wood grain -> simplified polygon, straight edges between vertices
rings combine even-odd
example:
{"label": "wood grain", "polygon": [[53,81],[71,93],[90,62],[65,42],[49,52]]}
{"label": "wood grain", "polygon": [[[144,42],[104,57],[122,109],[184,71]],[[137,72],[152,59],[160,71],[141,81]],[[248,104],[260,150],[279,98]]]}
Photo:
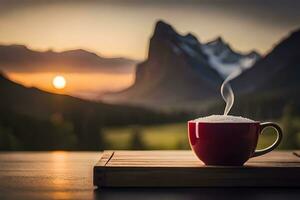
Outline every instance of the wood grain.
{"label": "wood grain", "polygon": [[263,156],[250,159],[243,167],[219,166],[206,166],[194,155],[192,151],[105,151],[100,160],[94,168],[94,185],[101,187],[195,187],[204,186],[208,187],[213,186],[213,187],[254,186],[258,187],[265,186],[300,186],[300,158],[290,151],[278,151],[272,152]]}

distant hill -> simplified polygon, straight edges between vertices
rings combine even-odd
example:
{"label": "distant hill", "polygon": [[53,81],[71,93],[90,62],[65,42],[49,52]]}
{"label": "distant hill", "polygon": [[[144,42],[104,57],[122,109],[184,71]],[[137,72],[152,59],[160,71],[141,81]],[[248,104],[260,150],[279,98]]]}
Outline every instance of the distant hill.
{"label": "distant hill", "polygon": [[107,58],[101,57],[94,53],[84,50],[80,49],[64,51],[60,52],[48,51],[35,51],[30,49],[23,45],[0,45],[0,70],[4,71],[15,72],[95,72],[118,73],[132,73],[135,67],[136,61],[134,60],[123,58]]}
{"label": "distant hill", "polygon": [[300,103],[299,99],[300,95],[300,30],[298,29],[285,38],[276,45],[273,50],[257,62],[252,68],[245,71],[238,77],[231,82],[234,91],[236,91],[236,95],[238,95],[236,103],[234,106],[233,112],[238,113],[250,113],[250,115],[271,118],[275,118],[281,116],[285,107],[292,106],[294,112],[300,115]]}
{"label": "distant hill", "polygon": [[236,68],[246,69],[250,67],[259,59],[260,55],[255,52],[251,52],[248,54],[240,54],[234,51],[220,38],[207,43],[200,43],[194,35],[188,34],[184,36],[179,34],[168,24],[162,21],[158,21],[155,27],[154,33],[150,41],[148,58],[137,66],[135,83],[127,89],[116,93],[109,93],[103,96],[103,99],[109,102],[118,102],[142,105],[153,107],[180,107],[206,101],[219,98],[220,94],[219,90],[222,82],[225,77]]}
{"label": "distant hill", "polygon": [[112,105],[84,100],[65,95],[61,95],[45,92],[35,88],[28,88],[13,82],[8,79],[2,74],[0,74],[0,140],[4,140],[3,137],[10,141],[12,139],[15,143],[19,144],[17,149],[22,150],[40,150],[63,149],[92,150],[97,150],[105,148],[101,136],[101,127],[142,124],[150,124],[168,122],[186,119],[187,116],[176,114],[167,114],[136,107]]}
{"label": "distant hill", "polygon": [[241,91],[241,93],[248,93],[253,91],[258,92],[262,92],[278,90],[288,90],[294,88],[300,88],[300,30],[296,30],[277,44],[272,51],[265,56],[255,64],[252,68],[245,71],[238,77],[234,80],[231,83],[234,89]]}

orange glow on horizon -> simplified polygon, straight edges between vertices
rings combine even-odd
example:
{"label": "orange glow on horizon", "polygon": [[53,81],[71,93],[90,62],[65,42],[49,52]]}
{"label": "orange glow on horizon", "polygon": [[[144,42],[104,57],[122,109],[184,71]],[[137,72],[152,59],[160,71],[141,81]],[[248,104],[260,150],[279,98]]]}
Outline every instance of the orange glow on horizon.
{"label": "orange glow on horizon", "polygon": [[125,88],[129,86],[133,83],[134,79],[134,74],[122,74],[88,73],[64,73],[60,75],[67,80],[67,86],[62,89],[58,89],[53,86],[53,77],[57,77],[57,73],[6,73],[11,80],[21,84],[27,87],[36,87],[43,90],[54,93],[73,95],[74,96],[90,99],[96,99],[100,97],[101,93],[108,91],[117,91]]}

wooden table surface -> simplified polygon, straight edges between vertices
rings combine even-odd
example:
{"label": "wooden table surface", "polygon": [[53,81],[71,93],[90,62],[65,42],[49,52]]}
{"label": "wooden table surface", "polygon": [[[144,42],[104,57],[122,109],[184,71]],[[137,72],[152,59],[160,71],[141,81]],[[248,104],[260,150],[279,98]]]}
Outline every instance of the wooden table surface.
{"label": "wooden table surface", "polygon": [[141,199],[145,200],[152,199],[170,199],[183,200],[194,199],[217,199],[221,198],[236,199],[270,199],[274,200],[279,199],[299,199],[300,195],[300,188],[203,188],[146,188],[143,189],[133,188],[95,189],[92,182],[93,172],[93,166],[98,162],[101,152],[25,152],[12,152],[8,153],[0,153],[0,200],[13,199],[86,199],[86,200],[93,199],[109,200],[120,199],[128,200]]}
{"label": "wooden table surface", "polygon": [[155,150],[153,151],[104,151],[100,160],[94,168],[94,184],[100,187],[275,187],[300,187],[300,158],[297,151],[273,151],[265,155],[249,159],[244,166],[207,166],[198,159],[192,151],[188,150],[163,151]]}

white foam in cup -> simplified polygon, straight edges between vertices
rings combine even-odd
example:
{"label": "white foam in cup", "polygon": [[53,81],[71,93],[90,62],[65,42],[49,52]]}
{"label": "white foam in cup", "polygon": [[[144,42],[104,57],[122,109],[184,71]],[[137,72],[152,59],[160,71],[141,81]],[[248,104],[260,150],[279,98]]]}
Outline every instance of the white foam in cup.
{"label": "white foam in cup", "polygon": [[[225,115],[209,115],[211,116],[201,117],[190,121],[196,123],[196,127],[197,127],[199,123],[252,123],[256,121],[250,119],[239,116]],[[196,138],[199,138],[199,132],[198,127],[195,131],[196,133]]]}
{"label": "white foam in cup", "polygon": [[201,117],[190,121],[198,123],[200,122],[209,123],[248,123],[255,122],[255,121],[250,119],[239,116],[225,115],[209,115],[211,116]]}

